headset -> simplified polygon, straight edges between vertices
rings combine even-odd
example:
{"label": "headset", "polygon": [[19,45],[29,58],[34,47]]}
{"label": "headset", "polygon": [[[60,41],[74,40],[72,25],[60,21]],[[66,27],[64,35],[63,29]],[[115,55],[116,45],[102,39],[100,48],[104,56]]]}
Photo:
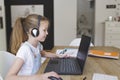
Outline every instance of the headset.
{"label": "headset", "polygon": [[40,23],[42,16],[39,15],[38,18],[38,24],[35,29],[34,27],[31,31],[31,35],[34,37],[39,37],[37,36],[41,33],[39,33],[39,29]]}

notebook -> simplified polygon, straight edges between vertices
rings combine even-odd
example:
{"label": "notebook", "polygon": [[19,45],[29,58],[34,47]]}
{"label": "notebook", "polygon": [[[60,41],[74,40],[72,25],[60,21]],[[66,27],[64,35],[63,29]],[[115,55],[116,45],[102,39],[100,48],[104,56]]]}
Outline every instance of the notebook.
{"label": "notebook", "polygon": [[83,71],[86,60],[88,53],[89,48],[91,39],[91,37],[83,35],[82,34],[81,44],[80,42],[77,54],[77,57],[75,58],[51,58],[48,63],[46,67],[44,72],[47,72],[54,71],[59,74],[62,75],[79,75],[83,73]]}
{"label": "notebook", "polygon": [[90,50],[88,55],[90,56],[101,57],[106,58],[119,59],[119,52],[108,52],[100,50]]}

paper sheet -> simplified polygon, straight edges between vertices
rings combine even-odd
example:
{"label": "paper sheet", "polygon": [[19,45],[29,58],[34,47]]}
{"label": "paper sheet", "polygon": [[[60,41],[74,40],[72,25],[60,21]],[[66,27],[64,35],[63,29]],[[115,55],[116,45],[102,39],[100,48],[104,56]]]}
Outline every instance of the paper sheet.
{"label": "paper sheet", "polygon": [[92,80],[118,80],[118,77],[116,76],[104,74],[96,73],[94,73],[93,76]]}
{"label": "paper sheet", "polygon": [[42,65],[46,59],[46,57],[42,57],[41,60]]}
{"label": "paper sheet", "polygon": [[[67,51],[63,54],[68,54],[72,57],[76,57],[77,55],[77,53],[78,49],[68,48],[67,47]],[[61,54],[59,53],[65,49],[58,49],[57,51],[56,49],[56,54]]]}

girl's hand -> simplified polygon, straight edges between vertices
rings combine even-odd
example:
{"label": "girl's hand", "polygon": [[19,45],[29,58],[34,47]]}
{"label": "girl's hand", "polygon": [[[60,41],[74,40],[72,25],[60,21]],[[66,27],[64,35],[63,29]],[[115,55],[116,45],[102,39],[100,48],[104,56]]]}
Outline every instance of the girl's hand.
{"label": "girl's hand", "polygon": [[60,58],[69,58],[71,56],[68,54],[57,54],[57,57]]}
{"label": "girl's hand", "polygon": [[48,72],[46,73],[41,75],[42,80],[51,80],[47,77],[53,76],[57,78],[61,78],[60,77],[56,72],[52,71],[53,72]]}

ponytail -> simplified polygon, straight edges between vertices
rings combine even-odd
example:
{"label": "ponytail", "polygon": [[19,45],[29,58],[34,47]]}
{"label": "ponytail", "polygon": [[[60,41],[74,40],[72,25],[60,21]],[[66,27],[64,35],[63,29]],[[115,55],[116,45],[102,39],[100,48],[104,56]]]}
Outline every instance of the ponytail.
{"label": "ponytail", "polygon": [[24,19],[25,18],[18,18],[16,21],[12,31],[10,42],[10,52],[14,54],[16,54],[18,50],[21,45],[21,43],[22,43],[27,40],[28,37],[26,31],[25,33],[24,26],[23,27],[22,23]]}

